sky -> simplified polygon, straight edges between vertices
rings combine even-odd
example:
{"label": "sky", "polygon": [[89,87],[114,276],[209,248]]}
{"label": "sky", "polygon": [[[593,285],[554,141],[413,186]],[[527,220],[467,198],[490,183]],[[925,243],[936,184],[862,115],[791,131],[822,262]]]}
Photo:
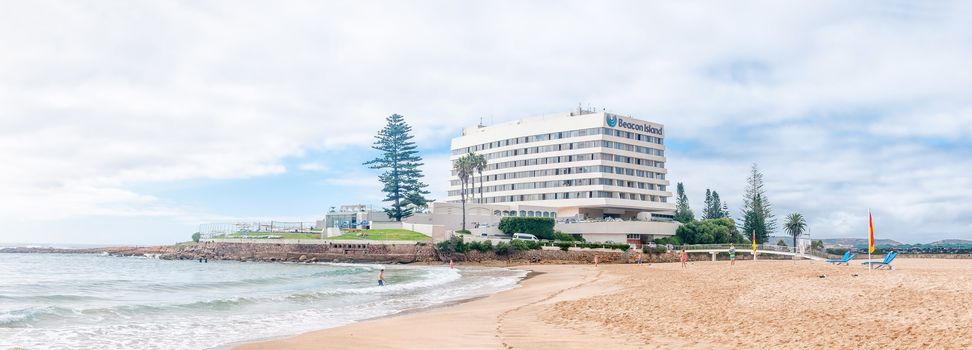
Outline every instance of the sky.
{"label": "sky", "polygon": [[329,207],[355,203],[382,205],[376,172],[360,165],[377,154],[369,147],[388,114],[399,113],[413,126],[433,198],[446,198],[449,142],[465,126],[567,111],[583,105],[665,124],[669,180],[684,183],[692,206],[699,215],[706,188],[717,190],[738,217],[748,170],[755,162],[764,173],[768,198],[779,221],[795,211],[807,217],[813,238],[865,237],[867,210],[874,212],[877,237],[911,243],[972,237],[972,3],[960,1],[473,1],[443,2],[341,1],[231,1],[4,1],[0,23],[0,242],[119,244],[157,244],[184,241],[203,223],[265,220],[306,221],[320,220]]}

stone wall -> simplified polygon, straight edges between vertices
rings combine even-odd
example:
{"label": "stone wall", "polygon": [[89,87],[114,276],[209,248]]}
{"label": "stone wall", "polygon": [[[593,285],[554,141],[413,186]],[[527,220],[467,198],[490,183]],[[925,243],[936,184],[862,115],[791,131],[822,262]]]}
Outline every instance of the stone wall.
{"label": "stone wall", "polygon": [[430,244],[371,244],[366,242],[358,243],[298,244],[260,243],[203,242],[198,244],[183,246],[173,252],[160,255],[160,259],[197,259],[202,258],[218,260],[261,261],[324,262],[369,262],[392,263],[410,263],[430,260],[434,258],[435,253]]}

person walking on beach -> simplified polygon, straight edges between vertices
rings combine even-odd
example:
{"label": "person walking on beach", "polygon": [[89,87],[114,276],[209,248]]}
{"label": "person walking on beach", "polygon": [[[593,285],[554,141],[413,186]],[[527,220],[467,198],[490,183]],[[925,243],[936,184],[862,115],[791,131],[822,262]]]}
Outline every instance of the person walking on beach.
{"label": "person walking on beach", "polygon": [[687,254],[685,249],[683,245],[681,252],[681,262],[682,268],[686,268],[687,266]]}
{"label": "person walking on beach", "polygon": [[594,266],[597,267],[598,265],[598,255],[595,255],[594,258]]}
{"label": "person walking on beach", "polygon": [[378,278],[378,285],[380,286],[384,286],[384,269],[380,269],[380,272]]}
{"label": "person walking on beach", "polygon": [[731,244],[729,250],[730,266],[734,266],[734,264],[736,256],[736,249],[734,245],[735,244]]}
{"label": "person walking on beach", "polygon": [[636,264],[640,265],[641,264],[642,264],[643,257],[642,253],[638,253],[636,260]]}

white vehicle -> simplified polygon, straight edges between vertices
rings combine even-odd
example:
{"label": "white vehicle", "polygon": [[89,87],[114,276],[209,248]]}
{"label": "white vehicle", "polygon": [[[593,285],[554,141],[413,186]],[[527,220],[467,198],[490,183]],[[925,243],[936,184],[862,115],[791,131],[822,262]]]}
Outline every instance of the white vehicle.
{"label": "white vehicle", "polygon": [[537,237],[531,234],[523,233],[514,233],[513,235],[513,239],[528,240],[534,241],[538,241]]}

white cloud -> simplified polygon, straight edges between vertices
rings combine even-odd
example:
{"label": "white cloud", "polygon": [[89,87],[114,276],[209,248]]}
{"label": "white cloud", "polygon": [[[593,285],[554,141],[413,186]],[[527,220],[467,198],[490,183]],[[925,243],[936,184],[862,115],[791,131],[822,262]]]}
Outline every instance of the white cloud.
{"label": "white cloud", "polygon": [[330,169],[326,164],[318,162],[311,162],[307,163],[303,163],[298,166],[298,170],[308,171],[321,172],[326,171]]}
{"label": "white cloud", "polygon": [[[213,1],[182,3],[91,3],[23,2],[7,6],[0,16],[0,159],[0,219],[19,218],[114,216],[191,217],[196,209],[139,193],[138,186],[196,179],[238,179],[286,173],[282,160],[316,152],[343,152],[367,147],[389,113],[405,114],[423,148],[439,148],[462,127],[483,119],[497,121],[567,109],[579,102],[666,123],[672,141],[695,144],[700,149],[671,154],[672,180],[687,182],[694,191],[717,187],[725,200],[737,197],[749,161],[763,163],[780,210],[808,210],[835,234],[852,231],[844,215],[866,205],[894,214],[892,233],[903,239],[915,233],[968,236],[971,223],[955,195],[966,195],[972,105],[966,92],[972,90],[972,71],[963,68],[972,58],[970,6],[967,2],[904,3],[786,2],[683,3],[609,2],[469,2],[420,5],[389,2],[326,3],[293,1],[282,4]],[[425,168],[434,198],[444,199],[447,159],[432,155]],[[334,186],[373,186],[373,175],[328,179]],[[933,147],[912,139],[946,140],[959,147]],[[327,164],[304,162],[297,170],[324,171]]]}

